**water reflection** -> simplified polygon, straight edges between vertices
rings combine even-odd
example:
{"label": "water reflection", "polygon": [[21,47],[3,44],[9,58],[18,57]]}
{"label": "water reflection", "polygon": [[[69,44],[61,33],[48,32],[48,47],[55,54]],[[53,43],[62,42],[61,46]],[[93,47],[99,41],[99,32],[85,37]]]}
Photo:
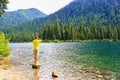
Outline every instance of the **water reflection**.
{"label": "water reflection", "polygon": [[57,78],[56,77],[52,77],[52,80],[57,80]]}
{"label": "water reflection", "polygon": [[[34,77],[33,80],[41,80],[39,74],[40,69],[33,69],[34,75],[33,73]],[[52,77],[52,80],[57,80],[57,77]]]}
{"label": "water reflection", "polygon": [[40,80],[39,74],[38,74],[40,69],[33,69],[34,73],[34,79],[32,80]]}

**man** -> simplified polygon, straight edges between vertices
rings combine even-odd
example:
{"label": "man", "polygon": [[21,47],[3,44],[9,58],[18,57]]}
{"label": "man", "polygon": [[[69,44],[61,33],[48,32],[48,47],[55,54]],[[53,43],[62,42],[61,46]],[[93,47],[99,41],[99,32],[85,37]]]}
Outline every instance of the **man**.
{"label": "man", "polygon": [[33,41],[34,49],[34,63],[35,65],[39,64],[38,61],[38,56],[39,44],[42,40],[41,40],[37,35]]}

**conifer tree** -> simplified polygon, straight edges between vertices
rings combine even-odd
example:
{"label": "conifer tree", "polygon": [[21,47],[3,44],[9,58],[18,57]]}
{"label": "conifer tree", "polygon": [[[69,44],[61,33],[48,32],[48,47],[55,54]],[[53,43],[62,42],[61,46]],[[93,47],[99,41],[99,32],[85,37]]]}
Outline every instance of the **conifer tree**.
{"label": "conifer tree", "polygon": [[5,9],[7,9],[8,0],[0,0],[0,16],[4,13]]}

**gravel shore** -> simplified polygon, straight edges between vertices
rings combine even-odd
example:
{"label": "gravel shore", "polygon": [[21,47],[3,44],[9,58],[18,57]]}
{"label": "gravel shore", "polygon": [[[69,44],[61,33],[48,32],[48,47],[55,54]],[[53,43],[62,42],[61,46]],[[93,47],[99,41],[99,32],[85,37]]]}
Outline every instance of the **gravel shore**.
{"label": "gravel shore", "polygon": [[25,77],[23,73],[20,71],[13,70],[16,69],[12,66],[8,65],[3,65],[1,66],[0,67],[0,80],[31,80],[29,78]]}

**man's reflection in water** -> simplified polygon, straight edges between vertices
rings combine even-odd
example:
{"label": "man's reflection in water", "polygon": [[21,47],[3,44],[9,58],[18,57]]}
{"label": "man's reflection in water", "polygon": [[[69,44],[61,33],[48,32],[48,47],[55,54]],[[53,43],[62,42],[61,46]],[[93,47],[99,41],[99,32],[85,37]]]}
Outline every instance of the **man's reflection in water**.
{"label": "man's reflection in water", "polygon": [[33,69],[34,73],[34,79],[32,80],[40,80],[39,77],[39,75],[38,74],[40,69]]}
{"label": "man's reflection in water", "polygon": [[[34,73],[34,79],[32,80],[40,80],[39,71],[41,69],[33,69]],[[57,77],[52,77],[52,80],[57,80]]]}
{"label": "man's reflection in water", "polygon": [[56,77],[52,77],[52,80],[57,80],[57,78]]}

